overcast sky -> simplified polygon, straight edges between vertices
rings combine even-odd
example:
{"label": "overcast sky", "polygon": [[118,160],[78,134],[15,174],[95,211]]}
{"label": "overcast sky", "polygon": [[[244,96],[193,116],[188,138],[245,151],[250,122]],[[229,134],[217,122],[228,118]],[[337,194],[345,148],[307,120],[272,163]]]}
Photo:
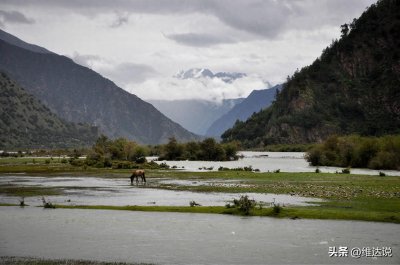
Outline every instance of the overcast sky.
{"label": "overcast sky", "polygon": [[[363,11],[375,1],[371,0],[194,0],[68,0],[61,1],[51,0],[0,0],[0,28],[30,43],[39,45],[59,54],[66,55],[75,61],[100,73],[128,91],[137,95],[143,99],[173,99],[196,98],[219,100],[223,98],[246,97],[253,89],[262,89],[282,82],[298,68],[311,64],[332,41],[340,36],[340,25],[360,16]],[[229,84],[217,79],[180,80],[173,77],[177,72],[192,68],[207,68],[214,72],[236,72],[247,73],[246,77]]]}

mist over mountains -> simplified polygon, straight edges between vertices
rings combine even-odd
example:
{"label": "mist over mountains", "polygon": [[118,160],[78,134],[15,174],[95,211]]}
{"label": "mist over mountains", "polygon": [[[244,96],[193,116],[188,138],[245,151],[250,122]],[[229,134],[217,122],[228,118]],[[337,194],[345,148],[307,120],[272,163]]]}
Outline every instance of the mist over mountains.
{"label": "mist over mountains", "polygon": [[19,46],[13,45],[4,40],[0,40],[0,70],[3,71],[49,108],[55,114],[68,121],[86,123],[99,127],[100,132],[112,138],[123,137],[142,143],[153,144],[166,142],[172,135],[182,142],[199,138],[195,135],[186,130],[176,123],[167,118],[150,104],[116,86],[113,82],[91,70],[75,63],[69,58],[45,51],[48,51],[23,42],[15,38],[10,38],[9,34],[1,34],[6,40],[10,40]]}
{"label": "mist over mountains", "polygon": [[270,106],[275,98],[276,95],[282,87],[282,85],[277,85],[268,89],[258,90],[253,90],[249,96],[242,101],[237,104],[230,110],[212,123],[206,131],[206,135],[211,136],[218,138],[227,130],[232,127],[233,127],[236,121],[244,121],[248,119],[252,114],[260,111]]}
{"label": "mist over mountains", "polygon": [[226,83],[232,83],[234,80],[242,78],[248,76],[244,73],[228,72],[219,72],[214,74],[211,70],[204,68],[192,68],[185,71],[183,70],[179,71],[174,77],[180,79],[194,79],[205,78],[209,78],[213,79],[214,78],[219,79]]}
{"label": "mist over mountains", "polygon": [[149,102],[168,117],[178,123],[191,132],[201,135],[207,135],[207,130],[215,120],[228,112],[235,106],[244,100],[242,97],[237,99],[225,99],[220,102],[192,99],[194,100],[149,100]]}

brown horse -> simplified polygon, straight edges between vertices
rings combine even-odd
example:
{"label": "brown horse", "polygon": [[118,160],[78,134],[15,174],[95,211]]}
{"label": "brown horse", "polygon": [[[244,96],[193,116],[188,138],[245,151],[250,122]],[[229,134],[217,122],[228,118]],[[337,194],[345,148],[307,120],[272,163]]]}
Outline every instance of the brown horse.
{"label": "brown horse", "polygon": [[130,175],[131,184],[133,184],[133,181],[135,177],[136,179],[136,183],[138,183],[139,179],[140,176],[143,183],[146,183],[145,172],[144,170],[134,170],[132,173],[131,177]]}

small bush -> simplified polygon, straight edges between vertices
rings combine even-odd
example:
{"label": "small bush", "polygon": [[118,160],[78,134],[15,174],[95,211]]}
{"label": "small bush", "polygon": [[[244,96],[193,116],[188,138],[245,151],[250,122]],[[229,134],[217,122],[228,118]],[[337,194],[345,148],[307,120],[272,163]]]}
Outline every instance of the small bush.
{"label": "small bush", "polygon": [[274,170],[273,173],[280,173],[280,169],[276,169],[278,170]]}
{"label": "small bush", "polygon": [[248,199],[250,198],[246,195],[240,197],[239,200],[235,199],[233,201],[235,207],[238,208],[239,211],[245,215],[249,215],[251,210],[256,206],[256,201],[253,199]]}
{"label": "small bush", "polygon": [[228,209],[233,208],[236,206],[229,204],[231,203],[227,203],[226,205],[225,203],[225,207]]}
{"label": "small bush", "polygon": [[387,175],[383,172],[379,172],[379,176],[385,176]]}
{"label": "small bush", "polygon": [[275,204],[275,202],[272,208],[274,214],[278,214],[282,211],[282,207],[278,204]]}
{"label": "small bush", "polygon": [[351,173],[349,168],[344,168],[346,169],[342,169],[342,174],[350,174]]}
{"label": "small bush", "polygon": [[249,172],[253,171],[253,169],[251,165],[249,166],[245,167],[247,166],[244,167],[244,171],[249,171]]}
{"label": "small bush", "polygon": [[46,208],[50,209],[54,209],[56,208],[55,205],[54,205],[50,202],[45,200],[44,196],[43,198],[42,196],[43,207]]}
{"label": "small bush", "polygon": [[136,163],[141,164],[145,163],[146,161],[146,159],[143,155],[142,157],[138,157],[135,161]]}
{"label": "small bush", "polygon": [[189,205],[191,206],[189,207],[202,206],[194,201],[190,201]]}
{"label": "small bush", "polygon": [[69,163],[73,166],[83,166],[85,163],[85,161],[80,159],[70,158]]}
{"label": "small bush", "polygon": [[319,168],[316,168],[315,173],[320,173],[321,172]]}
{"label": "small bush", "polygon": [[22,207],[26,206],[24,199],[24,197],[23,197],[19,200],[20,204],[19,202],[20,207]]}
{"label": "small bush", "polygon": [[51,160],[50,159],[46,159],[45,162],[45,164],[50,164]]}
{"label": "small bush", "polygon": [[171,167],[169,165],[164,162],[159,165],[160,167],[160,168],[164,169],[168,169]]}

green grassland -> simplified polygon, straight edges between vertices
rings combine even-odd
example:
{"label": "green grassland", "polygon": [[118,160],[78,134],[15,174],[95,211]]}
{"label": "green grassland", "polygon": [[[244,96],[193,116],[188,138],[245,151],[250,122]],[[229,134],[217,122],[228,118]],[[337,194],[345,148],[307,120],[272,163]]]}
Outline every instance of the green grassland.
{"label": "green grassland", "polygon": [[[379,208],[369,208],[368,211],[356,202],[345,203],[325,202],[317,206],[297,207],[282,207],[279,213],[274,212],[273,207],[256,207],[250,211],[249,216],[272,217],[297,219],[301,218],[312,219],[356,220],[383,222],[400,223],[400,211],[394,212],[391,207],[396,207],[400,206],[399,204],[394,206],[389,204],[386,210],[380,211]],[[115,210],[138,211],[190,213],[224,214],[235,215],[243,215],[243,213],[236,208],[227,208],[223,206],[198,206],[194,207],[186,206],[126,206],[80,205],[74,206],[66,205],[56,205],[56,208],[79,209],[104,210]]]}

